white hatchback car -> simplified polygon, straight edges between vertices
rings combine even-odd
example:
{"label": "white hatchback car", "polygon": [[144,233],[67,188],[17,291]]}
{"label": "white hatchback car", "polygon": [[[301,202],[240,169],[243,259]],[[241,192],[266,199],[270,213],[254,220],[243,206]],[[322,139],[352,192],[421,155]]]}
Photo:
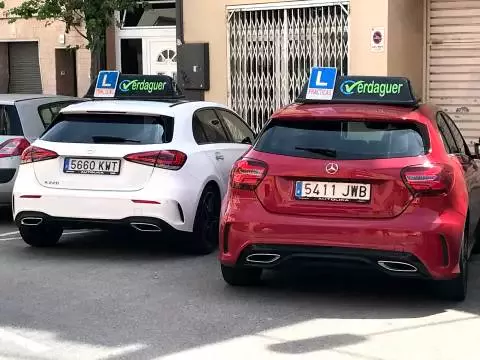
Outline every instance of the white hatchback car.
{"label": "white hatchback car", "polygon": [[250,146],[254,139],[254,133],[236,113],[221,104],[180,100],[166,101],[127,100],[125,95],[121,100],[95,100],[72,105],[62,109],[55,122],[22,155],[20,168],[13,191],[13,212],[15,221],[25,242],[32,246],[51,246],[57,243],[64,229],[80,228],[129,229],[144,233],[162,232],[173,230],[189,234],[191,248],[198,254],[211,253],[218,244],[218,225],[221,201],[226,191],[232,165]]}

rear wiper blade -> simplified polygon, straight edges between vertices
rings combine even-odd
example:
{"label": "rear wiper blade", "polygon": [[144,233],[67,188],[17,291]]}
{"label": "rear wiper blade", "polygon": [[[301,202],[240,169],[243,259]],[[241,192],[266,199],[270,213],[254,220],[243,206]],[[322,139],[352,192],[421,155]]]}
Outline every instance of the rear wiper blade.
{"label": "rear wiper blade", "polygon": [[122,138],[123,137],[103,136],[92,136],[92,139],[94,143],[140,143],[140,141],[138,140]]}
{"label": "rear wiper blade", "polygon": [[295,147],[296,150],[300,150],[309,152],[322,155],[333,158],[336,158],[337,156],[337,151],[332,149],[323,148],[307,147]]}

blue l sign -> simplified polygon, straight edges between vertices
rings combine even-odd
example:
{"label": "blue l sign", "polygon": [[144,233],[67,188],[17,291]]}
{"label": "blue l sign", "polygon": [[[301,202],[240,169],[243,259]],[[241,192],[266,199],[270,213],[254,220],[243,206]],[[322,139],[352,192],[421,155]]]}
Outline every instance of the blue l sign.
{"label": "blue l sign", "polygon": [[100,71],[97,78],[95,90],[94,97],[114,97],[116,90],[119,77],[119,71]]}
{"label": "blue l sign", "polygon": [[314,67],[311,71],[308,88],[307,90],[306,99],[313,100],[332,100],[337,76],[337,69],[330,67]]}

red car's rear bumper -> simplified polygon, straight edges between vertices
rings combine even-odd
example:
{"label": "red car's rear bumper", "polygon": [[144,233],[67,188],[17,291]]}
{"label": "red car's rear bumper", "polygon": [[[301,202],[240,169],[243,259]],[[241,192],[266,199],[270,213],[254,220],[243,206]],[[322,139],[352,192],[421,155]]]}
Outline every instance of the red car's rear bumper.
{"label": "red car's rear bumper", "polygon": [[[225,204],[220,229],[220,262],[228,266],[258,266],[269,268],[297,263],[316,262],[320,264],[350,265],[365,265],[389,272],[393,275],[419,276],[437,279],[446,279],[454,277],[459,273],[458,263],[460,246],[463,230],[464,216],[454,211],[446,211],[439,214],[427,209],[418,208],[393,219],[350,219],[324,218],[273,214],[268,212],[254,199],[241,199],[240,203]],[[382,260],[409,263],[418,269],[414,272],[390,272],[377,263]],[[280,254],[278,259],[269,263],[253,263],[247,261],[247,257],[254,253]]]}

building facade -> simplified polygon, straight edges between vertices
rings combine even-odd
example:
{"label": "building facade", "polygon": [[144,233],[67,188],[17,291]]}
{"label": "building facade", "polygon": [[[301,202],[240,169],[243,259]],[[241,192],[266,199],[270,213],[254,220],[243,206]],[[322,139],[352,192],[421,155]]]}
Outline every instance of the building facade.
{"label": "building facade", "polygon": [[[457,123],[470,144],[480,138],[480,84],[480,1],[425,0],[154,0],[145,1],[132,11],[116,14],[120,27],[111,28],[107,34],[107,68],[129,73],[180,75],[182,79],[193,76],[198,66],[185,58],[185,51],[177,64],[177,49],[184,44],[208,44],[207,70],[208,86],[195,92],[202,94],[198,98],[229,104],[245,117],[257,131],[274,110],[294,100],[305,81],[312,66],[336,66],[342,74],[406,76],[410,78],[419,96],[440,106],[449,113]],[[35,20],[19,21],[9,25],[6,11],[0,13],[0,92],[15,91],[74,94],[83,96],[91,81],[89,76],[90,54],[84,47],[84,40],[74,30],[66,35],[64,23],[58,22],[49,26]],[[6,5],[15,6],[21,0],[8,0]],[[73,51],[68,48],[79,44],[80,49]]]}
{"label": "building facade", "polygon": [[74,95],[83,96],[89,85],[90,53],[85,47],[85,41],[79,34],[72,29],[69,33],[65,33],[65,25],[61,22],[54,22],[47,26],[47,22],[34,20],[19,20],[13,23],[9,23],[9,16],[8,9],[19,5],[21,0],[7,0],[4,5],[8,8],[0,10],[0,93],[36,93]]}
{"label": "building facade", "polygon": [[257,130],[273,110],[292,101],[305,81],[311,66],[337,66],[342,74],[406,76],[411,79],[419,97],[439,105],[452,116],[470,144],[478,140],[480,133],[479,77],[480,65],[480,0],[463,1],[443,0],[313,0],[294,1],[250,0],[183,0],[183,19],[184,39],[186,43],[209,43],[210,87],[205,93],[205,99],[227,103],[244,115]]}

